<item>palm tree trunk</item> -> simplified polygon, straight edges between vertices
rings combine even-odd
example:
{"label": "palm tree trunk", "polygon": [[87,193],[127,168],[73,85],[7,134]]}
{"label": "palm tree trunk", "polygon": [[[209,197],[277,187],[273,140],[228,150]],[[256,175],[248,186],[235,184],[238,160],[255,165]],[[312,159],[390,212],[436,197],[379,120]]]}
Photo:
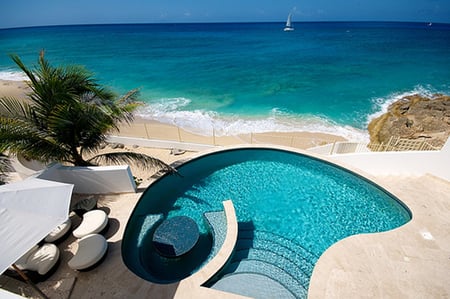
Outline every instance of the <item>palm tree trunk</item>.
{"label": "palm tree trunk", "polygon": [[92,166],[92,164],[84,160],[82,156],[78,151],[76,148],[72,148],[71,153],[72,151],[72,155],[73,161],[74,166]]}

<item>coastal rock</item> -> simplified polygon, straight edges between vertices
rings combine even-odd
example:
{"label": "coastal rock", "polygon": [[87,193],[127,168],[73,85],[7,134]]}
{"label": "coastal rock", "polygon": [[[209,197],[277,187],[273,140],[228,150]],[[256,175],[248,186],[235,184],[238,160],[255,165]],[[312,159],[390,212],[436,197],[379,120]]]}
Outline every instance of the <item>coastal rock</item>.
{"label": "coastal rock", "polygon": [[430,98],[415,94],[403,98],[390,105],[387,112],[379,117],[372,120],[368,127],[371,143],[388,143],[391,137],[399,137],[404,139],[419,140],[424,140],[428,143],[436,147],[442,147],[445,143],[450,134],[450,96],[436,94]]}

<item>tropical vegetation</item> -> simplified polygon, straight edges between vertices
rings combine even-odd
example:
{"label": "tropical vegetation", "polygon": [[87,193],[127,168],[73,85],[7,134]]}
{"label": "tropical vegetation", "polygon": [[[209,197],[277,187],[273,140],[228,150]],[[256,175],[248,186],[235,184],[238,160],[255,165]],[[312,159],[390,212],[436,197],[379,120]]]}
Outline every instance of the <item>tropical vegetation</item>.
{"label": "tropical vegetation", "polygon": [[28,85],[30,90],[25,99],[18,99],[10,97],[4,97],[0,99],[0,151],[15,155],[21,155],[27,158],[45,162],[54,161],[77,166],[87,166],[107,164],[134,163],[146,168],[155,167],[169,171],[174,169],[160,160],[146,155],[128,151],[102,154],[97,154],[107,139],[108,135],[119,130],[119,125],[132,123],[134,116],[133,112],[141,103],[137,100],[138,90],[133,90],[121,97],[116,97],[112,91],[100,85],[86,69],[80,66],[52,66],[41,51],[36,67],[28,68],[17,55],[11,55],[12,59],[28,78]]}

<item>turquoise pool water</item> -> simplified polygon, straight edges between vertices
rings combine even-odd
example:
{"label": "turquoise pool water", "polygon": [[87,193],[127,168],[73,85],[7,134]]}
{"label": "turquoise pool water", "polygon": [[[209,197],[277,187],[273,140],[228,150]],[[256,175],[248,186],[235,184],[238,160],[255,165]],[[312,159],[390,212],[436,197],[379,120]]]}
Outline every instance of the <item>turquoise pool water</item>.
{"label": "turquoise pool water", "polygon": [[[152,184],[141,197],[127,225],[122,245],[124,261],[131,270],[145,279],[158,282],[169,282],[181,279],[196,271],[208,258],[211,242],[211,238],[202,213],[224,209],[221,202],[229,198],[233,201],[240,227],[240,246],[247,243],[256,251],[264,251],[263,256],[271,256],[282,251],[269,244],[272,240],[281,248],[286,248],[288,262],[301,268],[299,260],[304,260],[309,264],[302,279],[303,289],[307,288],[314,264],[322,253],[335,242],[354,234],[386,231],[400,226],[412,219],[409,211],[387,192],[359,176],[334,165],[297,153],[272,149],[245,148],[218,152],[201,157],[182,165],[178,169],[181,176],[167,175]],[[196,250],[184,260],[156,260],[157,256],[152,257],[150,239],[151,232],[146,232],[153,222],[147,215],[160,215],[161,219],[182,215],[190,216],[199,226],[201,238]],[[240,268],[236,259],[230,269],[223,270],[225,276]],[[253,253],[246,249],[244,259],[248,260]],[[280,267],[276,257],[271,263]],[[294,277],[299,270],[291,270]],[[256,260],[261,261],[260,253]],[[297,254],[300,259],[292,258]],[[251,272],[247,267],[245,272]]]}

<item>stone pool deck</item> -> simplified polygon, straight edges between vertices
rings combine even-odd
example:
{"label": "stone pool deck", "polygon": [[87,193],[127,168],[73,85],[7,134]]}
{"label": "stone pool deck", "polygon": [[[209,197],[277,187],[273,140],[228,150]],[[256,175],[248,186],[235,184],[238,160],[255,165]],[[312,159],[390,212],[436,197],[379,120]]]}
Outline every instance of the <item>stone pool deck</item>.
{"label": "stone pool deck", "polygon": [[[450,298],[450,182],[429,175],[418,177],[396,176],[371,178],[395,195],[407,205],[412,212],[413,220],[401,227],[391,231],[382,233],[353,236],[336,243],[323,254],[316,266],[310,283],[309,298]],[[240,296],[216,291],[212,292],[205,288],[185,287],[181,284],[159,285],[153,284],[141,279],[128,270],[121,259],[121,240],[128,219],[143,190],[138,193],[132,194],[98,196],[99,206],[109,214],[110,226],[106,234],[109,246],[109,250],[105,260],[97,267],[90,271],[84,272],[73,271],[67,267],[67,262],[73,255],[76,246],[72,235],[59,245],[61,252],[61,263],[57,271],[46,281],[37,285],[51,298],[218,298],[244,298]],[[17,292],[21,289],[23,294],[31,297],[35,295],[26,287],[10,281],[0,281],[0,287]],[[74,217],[75,226],[78,220]]]}

